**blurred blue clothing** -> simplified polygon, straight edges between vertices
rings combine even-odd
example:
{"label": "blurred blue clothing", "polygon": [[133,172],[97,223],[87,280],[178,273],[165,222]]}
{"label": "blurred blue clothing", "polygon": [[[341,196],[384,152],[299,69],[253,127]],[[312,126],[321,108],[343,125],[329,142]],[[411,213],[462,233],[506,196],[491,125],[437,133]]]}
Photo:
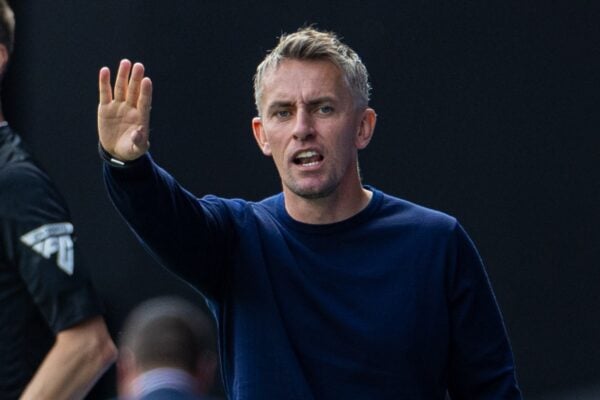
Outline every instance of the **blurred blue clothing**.
{"label": "blurred blue clothing", "polygon": [[140,397],[139,396],[139,400],[202,400],[202,397],[198,397],[197,395],[191,393],[185,392],[180,391],[175,389],[159,389]]}
{"label": "blurred blue clothing", "polygon": [[205,399],[197,394],[197,385],[195,379],[187,373],[181,370],[172,368],[157,368],[146,372],[137,377],[132,384],[134,388],[134,395],[124,400],[202,400]]}

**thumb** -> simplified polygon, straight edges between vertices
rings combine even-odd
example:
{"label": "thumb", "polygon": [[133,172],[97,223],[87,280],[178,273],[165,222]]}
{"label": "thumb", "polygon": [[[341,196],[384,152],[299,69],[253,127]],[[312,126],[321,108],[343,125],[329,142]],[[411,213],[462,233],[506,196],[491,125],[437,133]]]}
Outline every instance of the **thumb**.
{"label": "thumb", "polygon": [[148,136],[145,129],[140,125],[139,125],[129,132],[125,133],[120,139],[117,146],[117,149],[114,154],[115,157],[123,161],[131,161],[136,159],[145,154],[149,147]]}
{"label": "thumb", "polygon": [[139,149],[143,152],[147,151],[149,147],[148,135],[146,131],[142,125],[140,125],[130,134],[130,138],[132,143],[134,147]]}

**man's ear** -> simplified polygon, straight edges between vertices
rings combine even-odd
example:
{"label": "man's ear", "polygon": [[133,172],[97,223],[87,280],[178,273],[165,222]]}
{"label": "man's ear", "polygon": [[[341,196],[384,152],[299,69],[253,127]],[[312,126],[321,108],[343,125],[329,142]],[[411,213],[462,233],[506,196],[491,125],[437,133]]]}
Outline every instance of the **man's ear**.
{"label": "man's ear", "polygon": [[123,348],[119,350],[119,357],[116,364],[117,374],[117,388],[120,395],[125,397],[133,395],[132,383],[138,373],[136,366],[135,358],[132,352],[127,348]]}
{"label": "man's ear", "polygon": [[4,73],[8,63],[9,59],[9,52],[5,45],[4,44],[0,44],[0,76]]}
{"label": "man's ear", "polygon": [[197,362],[196,371],[196,376],[200,393],[204,395],[208,393],[213,385],[215,378],[218,365],[218,358],[216,354],[212,351],[205,351],[199,358]]}
{"label": "man's ear", "polygon": [[256,116],[252,121],[252,129],[256,140],[259,147],[265,156],[272,156],[271,148],[265,133],[261,118]]}
{"label": "man's ear", "polygon": [[356,147],[360,150],[366,148],[372,138],[374,131],[376,123],[377,116],[375,112],[372,108],[366,108],[363,112],[361,118],[359,128],[355,139],[355,143]]}

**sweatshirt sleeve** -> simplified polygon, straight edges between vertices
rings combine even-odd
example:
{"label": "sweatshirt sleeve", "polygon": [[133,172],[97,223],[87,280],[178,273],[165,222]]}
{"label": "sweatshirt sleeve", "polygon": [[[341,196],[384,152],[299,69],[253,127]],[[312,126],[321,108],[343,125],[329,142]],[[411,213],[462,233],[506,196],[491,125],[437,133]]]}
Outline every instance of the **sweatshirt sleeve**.
{"label": "sweatshirt sleeve", "polygon": [[125,168],[120,168],[104,163],[104,180],[111,201],[145,248],[150,252],[161,265],[182,278],[209,297],[214,299],[220,296],[226,272],[227,245],[232,232],[229,220],[223,204],[217,201],[211,202],[199,199],[179,185],[171,175],[154,163],[151,157],[148,153]]}
{"label": "sweatshirt sleeve", "polygon": [[448,287],[450,322],[450,344],[449,393],[452,399],[522,399],[516,378],[514,361],[506,329],[487,274],[480,257],[473,243],[461,226],[457,224],[454,233],[454,248],[448,276]]}

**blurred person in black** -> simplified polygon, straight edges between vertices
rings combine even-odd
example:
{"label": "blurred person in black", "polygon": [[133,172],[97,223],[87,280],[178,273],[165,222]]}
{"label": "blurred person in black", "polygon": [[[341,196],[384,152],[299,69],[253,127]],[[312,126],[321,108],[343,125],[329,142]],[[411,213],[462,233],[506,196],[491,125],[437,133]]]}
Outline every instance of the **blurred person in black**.
{"label": "blurred person in black", "polygon": [[205,399],[214,381],[217,361],[214,329],[209,319],[201,310],[185,300],[173,297],[160,297],[144,302],[133,310],[126,320],[120,342],[119,359],[117,363],[118,379],[118,391],[121,399],[160,400],[196,400]]}
{"label": "blurred person in black", "polygon": [[[116,358],[116,348],[110,337],[101,313],[101,307],[85,271],[80,264],[78,249],[74,242],[74,230],[65,202],[48,177],[35,163],[23,145],[21,138],[9,126],[0,108],[0,393],[0,399],[79,399],[84,397],[98,379]],[[4,75],[12,52],[14,36],[14,14],[5,0],[0,0],[0,82]]]}

